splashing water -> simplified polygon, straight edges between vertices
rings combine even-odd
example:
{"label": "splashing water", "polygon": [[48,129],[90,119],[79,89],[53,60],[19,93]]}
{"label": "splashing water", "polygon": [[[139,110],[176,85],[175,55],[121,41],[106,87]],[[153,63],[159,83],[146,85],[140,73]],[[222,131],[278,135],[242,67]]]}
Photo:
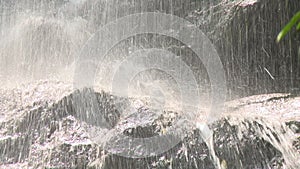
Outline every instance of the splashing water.
{"label": "splashing water", "polygon": [[[221,30],[228,34],[236,34],[231,31],[220,29],[226,21],[230,22],[234,15],[235,6],[246,8],[256,5],[258,1],[252,0],[235,2],[223,0],[202,2],[181,3],[177,0],[153,2],[136,1],[74,0],[67,1],[61,0],[49,1],[45,0],[35,1],[20,0],[16,1],[0,0],[0,83],[1,87],[0,114],[1,127],[5,128],[13,120],[5,121],[12,114],[25,110],[29,112],[36,111],[44,112],[35,106],[40,104],[51,105],[71,93],[71,87],[66,87],[61,91],[50,88],[46,84],[43,89],[25,85],[32,82],[40,80],[50,81],[54,79],[58,80],[57,86],[62,86],[62,82],[69,84],[73,82],[75,65],[81,50],[94,33],[102,26],[121,17],[134,13],[150,11],[159,11],[185,17],[196,22],[199,27],[210,27],[211,23],[217,25],[215,30],[207,31],[216,44],[221,43],[217,31]],[[254,109],[231,110],[217,117],[215,122],[207,123],[205,118],[212,104],[210,80],[207,72],[202,63],[188,46],[177,40],[160,35],[143,34],[130,37],[115,45],[97,65],[97,71],[94,82],[94,90],[99,91],[113,92],[110,86],[117,68],[136,51],[154,48],[161,48],[173,53],[189,67],[196,79],[186,80],[185,88],[195,88],[194,81],[198,84],[196,93],[200,96],[199,102],[204,106],[198,109],[198,117],[188,122],[196,125],[200,131],[202,139],[206,144],[215,168],[224,169],[233,162],[237,168],[244,168],[245,156],[238,144],[234,149],[240,156],[226,161],[218,150],[228,145],[217,144],[216,139],[226,139],[225,136],[220,138],[216,136],[217,131],[212,125],[223,117],[227,118],[230,126],[238,126],[236,138],[242,143],[246,133],[247,137],[256,137],[269,143],[280,152],[283,160],[283,168],[297,168],[300,164],[300,156],[293,146],[293,142],[298,138],[284,123],[292,120],[282,119],[275,119],[274,116],[282,117],[277,114],[259,114],[265,105],[256,105]],[[279,91],[276,80],[282,78],[278,75],[284,74],[284,78],[296,79],[299,74],[291,75],[289,71],[296,72],[295,64],[285,60],[279,70],[267,66],[268,60],[276,65],[278,61],[270,61],[271,56],[267,53],[273,46],[269,46],[261,52],[257,50],[249,52],[252,44],[245,47],[242,38],[242,30],[237,33],[239,40],[235,42],[230,38],[226,38],[223,47],[220,51],[229,54],[232,60],[223,59],[227,72],[231,78],[229,84],[233,86],[228,93],[237,93],[242,90],[242,96],[255,93],[253,86],[257,87],[260,93],[273,90]],[[182,95],[177,81],[169,74],[154,69],[141,72],[132,78],[128,87],[127,97],[135,101],[131,104],[134,110],[144,106],[156,110],[177,111],[183,114],[189,112],[181,112],[183,106],[189,103],[182,103]],[[66,144],[83,144],[88,147],[93,143],[83,134],[73,132]],[[56,126],[62,128],[72,124],[71,128],[75,130],[81,130],[80,124],[74,123],[74,117],[67,117]],[[0,129],[0,147],[3,140],[32,141],[25,138],[19,139],[18,133],[12,137],[4,135],[9,131]],[[256,67],[252,68],[251,64],[257,64],[249,57],[260,52],[269,55]],[[43,152],[55,146],[50,143],[32,147]],[[256,37],[261,35],[258,30],[250,29],[251,32],[245,31],[247,41],[252,41],[251,31]],[[300,114],[295,109],[294,112],[282,112],[287,116],[291,116],[296,122]],[[32,151],[29,156],[47,162],[51,157],[38,158],[38,151]],[[272,168],[267,158],[266,165],[258,165],[253,167]],[[289,80],[283,84],[288,84],[297,89],[296,82]],[[21,168],[30,164],[21,160],[17,160]],[[236,53],[242,56],[246,53],[248,58],[234,59]],[[293,52],[288,49],[281,50],[292,58]],[[282,105],[278,104],[278,108],[272,109],[268,112],[280,112]],[[44,125],[34,121],[31,126],[39,127]],[[54,132],[58,138],[64,139],[64,134]],[[76,142],[74,137],[84,137],[84,141],[80,140]],[[235,43],[238,47],[233,46],[227,47],[226,43]],[[58,139],[54,142],[58,145],[65,140]],[[129,65],[133,70],[142,65]],[[4,94],[11,89],[16,93],[10,94]],[[21,158],[25,152],[21,151],[17,156]],[[190,71],[183,71],[182,76],[187,75]],[[262,80],[261,76],[267,76],[269,80]],[[243,112],[253,112],[250,114],[238,114]],[[247,52],[243,52],[241,48],[247,48]],[[233,85],[235,79],[240,84]],[[160,59],[159,63],[164,62],[164,58]],[[121,121],[131,114],[126,114]],[[265,30],[260,30],[266,34],[270,36]],[[130,75],[124,74],[123,79]],[[251,24],[242,27],[249,28]],[[14,121],[12,126],[19,123]],[[249,71],[245,73],[243,67]],[[49,129],[40,129],[48,132]],[[17,116],[23,117],[25,113]],[[112,111],[108,108],[105,112]],[[69,158],[67,153],[64,158]],[[298,105],[292,105],[300,109]],[[44,117],[47,113],[41,113]],[[35,119],[34,115],[29,117]],[[101,132],[106,133],[107,129]],[[264,21],[262,17],[258,19]],[[56,124],[51,124],[55,128]],[[165,129],[161,129],[163,134]],[[263,149],[260,154],[264,154]],[[231,142],[227,144],[235,144]]]}

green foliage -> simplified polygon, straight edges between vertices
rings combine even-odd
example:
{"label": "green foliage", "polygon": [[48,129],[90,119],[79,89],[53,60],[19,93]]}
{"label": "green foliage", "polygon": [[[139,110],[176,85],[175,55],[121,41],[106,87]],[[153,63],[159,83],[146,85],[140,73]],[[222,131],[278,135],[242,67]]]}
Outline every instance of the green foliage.
{"label": "green foliage", "polygon": [[295,24],[296,26],[297,31],[300,31],[300,10],[299,12],[295,14],[289,22],[281,31],[278,35],[276,41],[279,42],[285,37],[288,32],[290,32],[290,31]]}

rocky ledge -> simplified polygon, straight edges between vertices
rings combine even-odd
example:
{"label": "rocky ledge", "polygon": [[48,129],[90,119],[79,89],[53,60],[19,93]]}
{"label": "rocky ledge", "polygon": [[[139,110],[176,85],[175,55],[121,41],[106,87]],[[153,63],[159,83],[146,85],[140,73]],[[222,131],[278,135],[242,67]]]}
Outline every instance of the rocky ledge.
{"label": "rocky ledge", "polygon": [[[176,144],[165,151],[158,153],[154,150],[144,149],[142,145],[121,143],[124,136],[131,138],[148,138],[167,135],[172,127],[181,128],[178,122],[182,117],[182,113],[171,111],[154,111],[145,106],[137,107],[130,107],[132,100],[116,97],[104,92],[96,92],[90,89],[86,89],[79,91],[73,91],[71,86],[58,82],[41,82],[14,89],[1,90],[0,99],[0,112],[1,116],[0,123],[0,168],[90,168],[113,169],[176,168],[180,169],[213,168],[293,168],[299,164],[300,139],[299,135],[300,125],[300,97],[288,94],[270,94],[253,96],[232,101],[225,103],[225,109],[220,118],[208,126],[209,130],[213,133],[211,138],[205,138],[205,131],[193,124],[184,129],[184,134]],[[90,128],[97,128],[97,136],[101,138],[110,133],[110,136],[100,142],[95,141]],[[155,146],[166,144],[154,142]],[[111,149],[107,149],[107,145],[113,145]],[[175,135],[167,138],[179,138]]]}

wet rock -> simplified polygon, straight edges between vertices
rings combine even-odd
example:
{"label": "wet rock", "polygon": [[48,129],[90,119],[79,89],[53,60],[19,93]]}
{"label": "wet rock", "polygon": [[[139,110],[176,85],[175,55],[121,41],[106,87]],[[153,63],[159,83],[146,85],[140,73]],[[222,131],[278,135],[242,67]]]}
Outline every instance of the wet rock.
{"label": "wet rock", "polygon": [[[154,111],[145,106],[139,109],[133,108],[126,116],[126,109],[130,104],[130,100],[90,89],[75,91],[68,85],[57,82],[40,82],[36,84],[27,84],[17,89],[0,89],[0,168],[105,168],[109,169],[152,168],[216,168],[216,162],[212,157],[212,148],[223,168],[285,168],[294,168],[299,165],[299,155],[293,153],[293,148],[299,149],[299,110],[300,98],[292,95],[270,94],[250,97],[229,102],[222,117],[209,126],[213,132],[213,144],[202,137],[203,132],[195,127],[187,129],[179,143],[162,153],[146,158],[131,158],[118,155],[126,152],[128,148],[136,154],[149,154],[145,148],[135,147],[120,142],[125,135],[131,138],[147,138],[155,136],[163,136],[168,134],[168,129],[174,126],[181,128],[177,123],[185,112]],[[197,24],[209,37],[216,46],[228,75],[227,79],[230,89],[229,93],[233,95],[238,94],[245,95],[278,91],[297,91],[297,79],[299,68],[296,57],[299,44],[297,36],[289,37],[278,46],[274,41],[278,32],[287,21],[299,8],[299,1],[266,0],[262,1],[227,1],[223,0],[202,2],[198,1],[186,3],[180,0],[172,1],[172,5],[167,1],[127,1],[123,2],[115,1],[85,1],[77,6],[78,10],[67,16],[68,9],[62,7],[68,2],[59,0],[52,4],[47,2],[43,7],[41,2],[33,5],[28,1],[18,4],[26,9],[36,8],[35,12],[46,13],[41,17],[30,19],[23,26],[29,31],[19,32],[24,41],[15,40],[6,45],[20,48],[18,55],[13,54],[10,47],[3,54],[16,57],[4,59],[4,64],[13,60],[19,61],[16,55],[34,62],[42,55],[48,59],[52,58],[54,51],[60,51],[64,56],[73,54],[71,49],[79,49],[85,39],[102,25],[113,19],[135,12],[156,11],[162,11],[184,17]],[[72,36],[68,35],[60,18],[56,18],[57,13],[65,21],[80,18],[79,29],[80,38],[69,41]],[[89,132],[90,126],[98,128],[100,138],[108,133],[113,134],[108,139],[96,144]],[[15,13],[11,17],[1,16],[1,32],[4,27],[14,28]],[[22,47],[32,45],[41,46],[37,53],[28,50],[24,52]],[[110,154],[105,147],[109,143],[121,149],[112,150],[118,154]],[[3,0],[4,5],[14,10],[14,4]],[[188,50],[184,48],[184,52],[176,50],[185,56],[190,56]],[[59,44],[68,44],[64,51]],[[196,62],[192,59],[187,61],[199,65],[200,61]],[[155,142],[153,146],[169,143]],[[23,57],[22,53],[27,53],[30,57]],[[28,29],[33,25],[37,26],[32,30]],[[50,63],[39,60],[44,65]],[[173,139],[178,139],[178,135],[174,135]],[[1,6],[1,11],[8,11]],[[60,59],[60,54],[55,57]],[[31,43],[25,43],[29,39]],[[75,28],[72,24],[68,26]],[[83,28],[84,33],[80,32]],[[49,8],[51,12],[47,13]]]}
{"label": "wet rock", "polygon": [[[296,33],[295,36],[289,34],[280,44],[275,43],[275,39],[278,33],[288,21],[298,10],[300,6],[300,1],[264,0],[213,0],[209,1],[179,0],[166,1],[162,0],[129,0],[123,1],[113,0],[109,1],[101,0],[78,0],[74,1],[56,0],[50,2],[42,0],[32,2],[22,0],[14,2],[2,0],[0,6],[1,19],[0,28],[3,32],[1,36],[1,48],[3,47],[1,62],[2,76],[8,78],[13,78],[9,74],[14,71],[14,75],[23,73],[11,81],[25,77],[30,78],[34,72],[36,79],[50,72],[54,74],[60,73],[65,70],[57,69],[67,63],[72,63],[73,57],[85,43],[88,38],[102,26],[109,22],[126,15],[143,12],[161,12],[183,17],[195,24],[208,36],[215,46],[219,54],[225,69],[231,97],[246,96],[259,93],[290,92],[299,92],[299,83],[298,48],[300,43]],[[170,45],[170,49],[175,45],[174,53],[187,57],[194,54],[187,47],[174,40]],[[194,56],[185,59],[191,67],[196,65],[198,69],[202,62]],[[203,65],[198,73],[195,69],[197,75],[201,75],[202,80],[206,73]],[[6,13],[14,12],[14,16],[8,17]],[[137,42],[142,42],[143,37],[134,39]],[[163,45],[169,44],[167,39]],[[37,63],[32,67],[31,62]],[[29,15],[22,16],[24,12]],[[152,38],[147,38],[147,43]],[[22,64],[17,63],[22,60]]]}
{"label": "wet rock", "polygon": [[[300,44],[298,34],[290,33],[279,45],[275,41],[276,37],[280,31],[294,14],[299,11],[300,1],[264,0],[235,0],[189,1],[175,0],[171,1],[155,0],[151,0],[145,1],[141,0],[120,2],[116,1],[88,0],[78,9],[78,15],[86,19],[90,25],[89,28],[94,31],[109,22],[121,17],[135,13],[146,12],[161,12],[171,14],[185,18],[198,26],[209,38],[215,46],[223,64],[227,75],[227,80],[232,98],[238,97],[242,95],[243,97],[255,94],[282,92],[299,92],[299,67],[297,64],[299,60],[298,55],[298,48]],[[186,57],[193,54],[187,47],[173,41],[179,48],[185,48],[175,51]],[[190,64],[195,61],[199,69],[199,64],[202,64],[201,60],[197,60],[195,56],[185,59]],[[202,76],[205,69],[196,73]],[[151,37],[146,40],[150,41]],[[169,43],[169,40],[164,41]],[[143,41],[138,39],[136,41]]]}
{"label": "wet rock", "polygon": [[[253,1],[245,0],[243,1],[237,1],[232,9],[226,24],[220,24],[218,29],[213,29],[215,38],[212,38],[228,73],[227,81],[233,96],[247,96],[257,94],[283,92],[299,93],[299,86],[294,84],[299,84],[299,66],[296,65],[299,60],[298,55],[298,48],[300,43],[298,34],[292,33],[285,38],[282,42],[277,44],[275,40],[277,35],[289,20],[299,9],[300,5],[300,1],[262,0],[255,0]],[[218,19],[218,14],[215,15]]]}
{"label": "wet rock", "polygon": [[[132,138],[150,138],[156,136],[166,136],[173,125],[182,129],[185,125],[179,126],[182,113],[167,111],[158,111],[145,107],[126,109],[118,109],[130,106],[130,100],[116,97],[104,92],[99,93],[89,89],[79,91],[65,92],[60,96],[49,95],[42,100],[33,104],[35,108],[29,107],[22,107],[22,104],[16,104],[16,109],[23,110],[12,113],[13,109],[6,109],[12,104],[2,104],[1,109],[11,113],[10,117],[1,121],[0,157],[1,163],[0,167],[9,168],[20,166],[39,168],[100,168],[104,169],[173,168],[183,169],[188,168],[216,168],[215,162],[212,157],[212,145],[221,166],[229,168],[282,168],[287,164],[296,166],[298,162],[294,159],[300,154],[289,154],[293,145],[299,152],[299,137],[287,127],[299,123],[299,114],[294,110],[299,110],[299,97],[281,94],[259,95],[228,102],[226,106],[228,112],[224,112],[223,117],[213,123],[209,126],[213,132],[213,145],[201,136],[203,131],[192,125],[186,128],[182,138],[176,135],[167,138],[176,139],[180,138],[179,142],[161,153],[155,154],[157,150],[153,149],[152,155],[144,158],[131,158],[130,155],[150,155],[149,149],[134,145],[134,139],[126,143],[122,142],[125,136]],[[80,119],[74,106],[74,96],[87,96],[94,93],[97,102],[102,113],[94,114],[94,118],[102,120],[110,125],[99,125],[95,123],[89,123],[90,119]],[[90,126],[99,128],[100,137],[106,138],[108,131],[112,136],[99,142],[91,138]],[[45,94],[55,83],[39,83],[38,87],[44,86]],[[169,142],[153,142],[153,147],[165,145]],[[36,92],[44,93],[40,90],[32,90],[32,96],[36,95]],[[290,111],[294,112],[295,117],[286,116]],[[59,84],[57,90],[53,86],[53,91],[63,90]],[[107,118],[109,114],[114,115],[115,118]],[[129,148],[133,154],[123,154],[128,153]],[[276,120],[274,113],[280,118]],[[3,94],[11,91],[2,91]],[[87,107],[87,110],[94,110]],[[31,100],[36,100],[33,96]],[[112,147],[117,149],[108,149]]]}
{"label": "wet rock", "polygon": [[300,133],[300,122],[298,121],[290,121],[286,123],[291,129],[294,133]]}
{"label": "wet rock", "polygon": [[[256,132],[260,124],[255,121],[248,121],[246,118],[240,125],[233,125],[229,123],[227,119],[218,122],[214,128],[215,136],[215,142],[216,152],[217,156],[221,159],[225,160],[227,164],[228,168],[267,168],[282,167],[283,160],[281,152],[274,147],[273,145],[262,138],[260,138]],[[247,125],[247,130],[242,130],[242,134],[238,135],[243,125]]]}

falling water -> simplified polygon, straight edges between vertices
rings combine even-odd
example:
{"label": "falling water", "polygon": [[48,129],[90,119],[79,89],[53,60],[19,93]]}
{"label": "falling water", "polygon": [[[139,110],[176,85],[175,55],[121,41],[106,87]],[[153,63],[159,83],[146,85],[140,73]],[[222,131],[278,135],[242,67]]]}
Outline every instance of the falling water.
{"label": "falling water", "polygon": [[[275,37],[285,23],[300,7],[300,2],[293,1],[279,2],[248,0],[147,0],[55,0],[51,1],[45,0],[14,0],[0,0],[0,89],[1,93],[0,110],[1,118],[0,143],[10,139],[20,143],[25,143],[21,152],[11,150],[12,156],[5,148],[0,156],[8,156],[10,160],[17,156],[17,162],[12,160],[10,164],[19,163],[21,168],[27,165],[23,160],[30,148],[35,149],[30,151],[28,158],[44,161],[44,165],[51,161],[51,156],[42,156],[52,145],[36,143],[33,147],[28,146],[31,138],[19,137],[20,134],[27,134],[22,127],[26,118],[39,120],[40,116],[42,122],[33,121],[29,128],[37,128],[43,137],[52,137],[47,135],[48,130],[41,127],[49,125],[53,128],[66,128],[71,124],[72,130],[85,131],[72,115],[65,117],[63,122],[52,121],[48,125],[46,108],[35,107],[40,104],[56,105],[59,100],[66,101],[69,105],[69,100],[63,98],[73,92],[72,84],[74,79],[75,69],[81,50],[101,27],[124,16],[144,12],[160,12],[175,15],[186,19],[201,29],[216,47],[224,67],[228,88],[228,100],[256,94],[282,92],[299,93],[300,73],[298,46],[300,46],[299,35],[291,35],[281,44],[275,44]],[[229,158],[236,161],[227,161],[217,149],[222,149],[228,145],[216,144],[216,139],[227,139],[217,137],[213,122],[207,123],[205,118],[212,103],[211,84],[209,76],[204,64],[188,46],[176,39],[162,35],[149,33],[136,35],[123,40],[117,44],[99,61],[94,81],[94,91],[114,92],[110,85],[113,80],[115,71],[123,62],[138,51],[157,48],[170,52],[179,57],[190,69],[195,78],[186,80],[184,86],[192,89],[197,83],[197,91],[202,107],[198,108],[199,115],[188,122],[196,126],[207,147],[215,168],[225,169],[228,165],[233,164],[238,168],[244,168],[243,164],[246,160],[238,145],[232,150],[241,156]],[[245,133],[249,133],[249,137],[256,137],[269,143],[280,152],[283,160],[283,168],[296,168],[300,165],[299,154],[292,145],[296,138],[295,134],[284,124],[286,119],[275,119],[273,114],[264,115],[259,114],[260,108],[258,104],[257,109],[250,110],[246,108],[237,112],[253,112],[249,114],[234,114],[235,109],[221,114],[216,119],[228,118],[228,123],[233,126],[238,126],[236,139],[242,141]],[[131,79],[127,95],[132,109],[125,109],[130,111],[145,106],[155,110],[178,111],[183,116],[182,106],[189,104],[182,101],[179,84],[174,77],[159,70],[154,69],[142,72]],[[90,146],[92,144],[88,137],[77,133],[70,135],[75,139],[68,142]],[[300,112],[295,110],[294,115],[284,111],[282,116],[287,115],[293,116],[289,121],[299,121]],[[54,143],[59,144],[64,134],[53,133],[58,138]],[[258,164],[254,167],[272,168],[266,159],[265,165]],[[21,118],[16,122],[9,117],[16,114]],[[132,113],[120,115],[120,121],[124,120]],[[42,115],[36,117],[33,112],[42,111]],[[146,63],[140,65],[134,64],[129,67],[134,69]],[[110,107],[103,110],[107,112],[115,110]],[[159,63],[165,62],[165,58],[160,58]],[[131,75],[124,74],[124,80]],[[270,112],[279,110],[274,107]],[[27,112],[23,114],[15,113],[23,111]],[[194,102],[193,97],[187,102]],[[43,138],[35,142],[43,142]],[[113,96],[106,100],[112,101]],[[39,133],[33,133],[37,138]],[[117,118],[111,114],[110,118]],[[57,86],[51,89],[50,85]],[[67,153],[64,158],[69,158]],[[183,72],[184,75],[191,72]]]}

